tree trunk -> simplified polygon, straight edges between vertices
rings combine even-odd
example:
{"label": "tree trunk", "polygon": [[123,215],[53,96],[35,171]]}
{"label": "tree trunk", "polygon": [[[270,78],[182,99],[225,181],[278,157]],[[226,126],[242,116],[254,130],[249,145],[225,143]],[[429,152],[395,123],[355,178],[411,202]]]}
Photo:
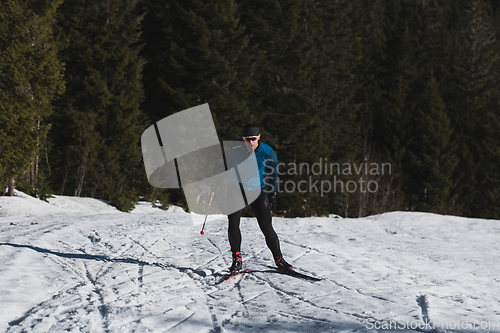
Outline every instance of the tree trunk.
{"label": "tree trunk", "polygon": [[8,187],[7,195],[10,196],[14,196],[14,185],[15,183],[14,178],[13,178],[9,180]]}

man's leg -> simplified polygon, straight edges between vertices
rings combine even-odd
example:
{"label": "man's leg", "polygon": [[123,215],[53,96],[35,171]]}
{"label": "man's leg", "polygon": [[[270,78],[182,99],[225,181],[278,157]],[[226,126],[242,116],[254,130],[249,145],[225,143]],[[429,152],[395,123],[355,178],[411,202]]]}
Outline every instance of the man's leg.
{"label": "man's leg", "polygon": [[265,237],[267,246],[268,246],[272,253],[274,258],[281,257],[282,255],[280,248],[279,240],[277,235],[272,225],[272,215],[266,191],[261,191],[261,193],[255,201],[250,204],[256,216],[261,230]]}
{"label": "man's leg", "polygon": [[233,262],[230,268],[231,273],[237,272],[241,269],[242,265],[242,260],[240,251],[241,245],[241,241],[240,222],[241,214],[243,210],[240,210],[236,212],[229,215],[228,218],[229,223],[228,230],[228,238],[230,243],[232,255]]}
{"label": "man's leg", "polygon": [[228,237],[231,248],[233,255],[237,252],[240,252],[241,245],[241,241],[240,222],[241,215],[243,210],[240,210],[236,212],[228,215],[229,226],[228,224]]}

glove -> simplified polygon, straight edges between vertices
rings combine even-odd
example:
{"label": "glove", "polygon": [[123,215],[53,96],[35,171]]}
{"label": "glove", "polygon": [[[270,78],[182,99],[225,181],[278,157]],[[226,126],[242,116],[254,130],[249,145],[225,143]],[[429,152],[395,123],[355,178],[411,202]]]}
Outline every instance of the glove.
{"label": "glove", "polygon": [[274,192],[269,194],[268,195],[269,201],[271,210],[275,210],[276,206],[276,192]]}

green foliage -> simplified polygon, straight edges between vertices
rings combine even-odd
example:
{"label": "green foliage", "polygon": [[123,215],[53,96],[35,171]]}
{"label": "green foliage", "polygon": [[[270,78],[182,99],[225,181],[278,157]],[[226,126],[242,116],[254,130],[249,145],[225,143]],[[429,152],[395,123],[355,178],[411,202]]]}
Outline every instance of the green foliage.
{"label": "green foliage", "polygon": [[[48,0],[32,2],[0,1],[0,187],[15,183],[22,189],[41,198],[51,194],[52,189],[61,194],[94,197],[107,200],[127,212],[141,196],[166,207],[172,204],[186,206],[182,190],[153,189],[147,182],[141,157],[140,136],[147,125],[174,113],[207,102],[210,106],[220,139],[236,138],[246,123],[259,123],[263,141],[273,146],[283,164],[277,215],[305,216],[335,213],[347,216],[362,216],[392,210],[416,210],[472,216],[500,218],[500,136],[500,60],[500,8],[497,1],[481,0],[362,0],[358,1],[266,0],[199,0],[143,1]],[[313,165],[320,162],[354,166],[391,164],[391,174],[345,172],[313,174],[286,173],[290,165]],[[331,191],[323,195],[314,189],[323,182],[377,183],[376,192]],[[307,181],[306,191],[298,191],[298,182]]]}
{"label": "green foliage", "polygon": [[115,207],[124,212],[128,212],[132,211],[135,207],[135,202],[132,202],[131,199],[133,196],[126,194],[128,193],[123,193],[117,192],[110,200],[110,204]]}
{"label": "green foliage", "polygon": [[62,64],[57,57],[52,30],[54,13],[60,1],[41,1],[36,4],[12,1],[0,3],[0,160],[0,187],[4,188],[11,179],[18,179],[29,172],[29,176],[24,179],[36,194],[38,171],[39,155],[43,151],[46,135],[51,126],[46,121],[48,117],[53,111],[52,102],[64,89],[64,84],[62,80]]}
{"label": "green foliage", "polygon": [[145,80],[147,96],[144,106],[155,121],[169,115],[200,104],[209,103],[216,127],[220,138],[232,138],[239,133],[242,122],[249,117],[247,108],[249,87],[252,83],[253,64],[248,39],[243,33],[243,27],[239,24],[238,7],[233,0],[202,1],[198,0],[181,0],[169,1],[167,5],[153,1],[146,0],[143,5],[146,12],[144,23],[143,39],[146,43],[142,53],[147,62],[145,70]]}
{"label": "green foliage", "polygon": [[444,214],[448,212],[457,196],[451,194],[452,186],[452,175],[457,165],[456,148],[452,140],[452,130],[445,106],[440,96],[436,80],[432,77],[425,89],[423,94],[426,98],[421,100],[417,105],[414,117],[412,133],[412,141],[409,147],[407,172],[409,176],[408,191],[412,208],[421,211],[431,211]]}
{"label": "green foliage", "polygon": [[450,107],[450,117],[452,125],[455,129],[454,138],[458,146],[459,167],[453,177],[458,180],[455,189],[458,195],[458,199],[462,207],[461,212],[467,216],[488,217],[495,217],[499,211],[490,208],[497,206],[499,200],[497,187],[500,176],[496,162],[498,158],[498,124],[500,115],[498,109],[499,75],[499,49],[498,40],[496,36],[490,3],[480,0],[460,2],[463,13],[463,25],[456,29],[454,43],[450,46],[454,49],[449,61],[454,65],[450,70],[450,84],[446,101]]}
{"label": "green foliage", "polygon": [[[356,121],[358,114],[353,98],[358,88],[353,76],[353,71],[360,59],[359,40],[353,30],[351,21],[352,7],[348,1],[318,3],[311,1],[291,0],[287,1],[263,1],[241,2],[242,22],[250,39],[250,44],[256,46],[255,58],[257,62],[255,78],[258,83],[251,92],[251,113],[255,122],[261,125],[263,132],[262,140],[275,148],[280,161],[286,165],[314,164],[325,158],[342,161],[359,152],[360,141],[353,138],[360,129]],[[323,215],[328,213],[331,203],[314,190],[302,193],[285,188],[286,183],[297,185],[305,175],[283,174],[281,178],[281,192],[278,197],[278,206],[281,213],[287,216]],[[313,179],[311,183],[322,180],[321,176]]]}
{"label": "green foliage", "polygon": [[65,79],[67,83],[67,91],[56,105],[57,111],[53,118],[54,126],[51,137],[53,145],[59,148],[51,151],[51,157],[55,164],[51,179],[59,193],[80,196],[89,196],[109,200],[125,210],[129,210],[127,202],[132,202],[138,199],[137,182],[143,181],[140,136],[145,128],[145,118],[140,109],[140,104],[143,98],[142,79],[142,69],[144,62],[139,55],[139,32],[141,16],[136,13],[136,1],[104,1],[89,1],[67,2],[62,5],[58,13],[59,38],[65,47],[59,54],[66,64]]}

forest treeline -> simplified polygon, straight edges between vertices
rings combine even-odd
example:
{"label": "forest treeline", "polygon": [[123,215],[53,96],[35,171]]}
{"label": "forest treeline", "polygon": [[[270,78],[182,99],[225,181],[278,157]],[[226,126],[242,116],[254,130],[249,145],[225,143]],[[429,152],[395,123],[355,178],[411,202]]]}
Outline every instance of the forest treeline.
{"label": "forest treeline", "polygon": [[285,216],[307,216],[333,213],[353,217],[395,210],[414,210],[475,217],[500,218],[500,11],[497,0],[251,0],[106,0],[52,0],[0,1],[0,186],[10,195],[15,187],[42,199],[52,194],[96,197],[107,201],[127,212],[139,198],[184,206],[182,190],[158,190],[148,184],[142,160],[140,137],[144,130],[158,120],[193,106],[208,103],[221,141],[238,137],[243,124],[259,123],[263,141],[274,147],[280,160],[281,186],[276,213]]}

